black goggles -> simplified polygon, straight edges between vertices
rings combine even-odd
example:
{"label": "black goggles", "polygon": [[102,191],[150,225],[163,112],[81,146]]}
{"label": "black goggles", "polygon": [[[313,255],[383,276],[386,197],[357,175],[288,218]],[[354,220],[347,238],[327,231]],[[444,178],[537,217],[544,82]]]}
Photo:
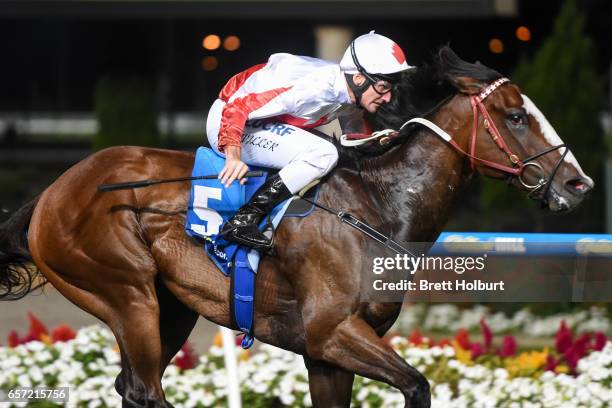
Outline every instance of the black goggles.
{"label": "black goggles", "polygon": [[395,85],[393,79],[395,79],[396,75],[386,75],[378,74],[374,75],[370,74],[362,67],[357,58],[355,50],[354,41],[350,44],[351,56],[356,67],[360,74],[361,74],[371,83],[373,88],[378,94],[383,95],[387,93],[392,91]]}
{"label": "black goggles", "polygon": [[393,90],[394,86],[395,85],[390,82],[385,80],[378,80],[372,84],[372,86],[375,92],[381,95],[383,95]]}

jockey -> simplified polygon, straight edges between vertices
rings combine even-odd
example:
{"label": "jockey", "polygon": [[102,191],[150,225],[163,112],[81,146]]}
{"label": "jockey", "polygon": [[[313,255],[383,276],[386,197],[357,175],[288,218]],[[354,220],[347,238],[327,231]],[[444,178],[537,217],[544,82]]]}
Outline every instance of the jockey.
{"label": "jockey", "polygon": [[333,144],[307,130],[331,122],[354,104],[372,114],[382,105],[391,101],[393,85],[399,80],[400,72],[410,68],[400,47],[393,41],[372,31],[355,39],[346,50],[339,64],[308,57],[274,53],[265,64],[256,65],[232,77],[224,87],[210,109],[207,121],[207,138],[216,153],[226,156],[226,164],[218,176],[226,187],[239,178],[242,184],[247,181],[243,177],[248,170],[247,165],[279,169],[279,173],[271,177],[256,191],[251,200],[223,225],[220,234],[224,239],[259,249],[270,249],[273,241],[258,230],[258,224],[275,206],[299,191],[314,180],[321,178],[337,164],[338,152]]}

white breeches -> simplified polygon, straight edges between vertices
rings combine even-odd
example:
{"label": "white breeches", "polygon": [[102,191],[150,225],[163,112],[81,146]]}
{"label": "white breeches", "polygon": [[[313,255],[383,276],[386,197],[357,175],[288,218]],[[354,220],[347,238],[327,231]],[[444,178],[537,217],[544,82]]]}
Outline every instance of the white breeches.
{"label": "white breeches", "polygon": [[[245,126],[242,138],[241,160],[248,165],[270,168],[280,169],[279,175],[291,193],[295,194],[312,181],[322,177],[334,168],[338,159],[338,153],[335,146],[324,139],[295,126],[262,120],[250,120]],[[207,121],[207,137],[212,148],[219,154],[224,155],[218,151],[218,136],[223,108],[226,103],[219,99],[211,107]]]}

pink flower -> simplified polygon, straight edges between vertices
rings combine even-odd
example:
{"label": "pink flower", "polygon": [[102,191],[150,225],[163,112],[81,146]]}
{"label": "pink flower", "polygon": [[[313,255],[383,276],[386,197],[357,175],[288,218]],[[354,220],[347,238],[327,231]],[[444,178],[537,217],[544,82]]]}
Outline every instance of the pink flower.
{"label": "pink flower", "polygon": [[547,356],[546,367],[546,371],[552,371],[554,372],[556,367],[558,363],[555,358],[551,355],[549,355]]}
{"label": "pink flower", "polygon": [[474,359],[484,354],[484,350],[483,346],[479,343],[472,343],[470,349],[471,353],[471,357]]}
{"label": "pink flower", "polygon": [[592,335],[589,333],[583,333],[575,342],[573,346],[576,348],[581,358],[585,356],[587,354],[589,347],[590,349]]}
{"label": "pink flower", "polygon": [[595,340],[594,338],[595,343],[593,347],[595,351],[602,351],[605,346],[607,341],[607,337],[606,336],[603,332],[600,331],[595,333]]}
{"label": "pink flower", "polygon": [[560,327],[557,332],[556,337],[556,349],[558,353],[563,353],[568,350],[571,346],[573,341],[573,336],[572,332],[568,328],[565,323],[565,321],[562,321]]}
{"label": "pink flower", "polygon": [[506,335],[503,339],[501,348],[498,354],[499,354],[500,357],[509,357],[515,355],[517,346],[516,343],[516,339],[511,335]]}
{"label": "pink flower", "polygon": [[570,368],[572,374],[575,374],[575,370],[578,362],[581,357],[578,350],[573,347],[571,347],[567,349],[563,355],[563,358]]}
{"label": "pink flower", "polygon": [[483,317],[482,319],[481,317],[480,324],[483,336],[484,346],[485,349],[488,350],[491,348],[492,340],[493,336],[490,328],[486,323]]}

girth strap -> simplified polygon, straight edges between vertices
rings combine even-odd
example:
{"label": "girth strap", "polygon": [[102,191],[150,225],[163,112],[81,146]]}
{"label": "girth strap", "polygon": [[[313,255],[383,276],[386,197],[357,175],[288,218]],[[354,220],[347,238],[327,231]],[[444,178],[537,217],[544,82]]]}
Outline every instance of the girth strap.
{"label": "girth strap", "polygon": [[339,217],[341,221],[353,227],[396,253],[403,255],[405,254],[413,257],[417,257],[413,253],[392,239],[365,223],[361,221],[349,213],[342,211],[335,210],[317,202],[301,196],[300,198],[323,210]]}

